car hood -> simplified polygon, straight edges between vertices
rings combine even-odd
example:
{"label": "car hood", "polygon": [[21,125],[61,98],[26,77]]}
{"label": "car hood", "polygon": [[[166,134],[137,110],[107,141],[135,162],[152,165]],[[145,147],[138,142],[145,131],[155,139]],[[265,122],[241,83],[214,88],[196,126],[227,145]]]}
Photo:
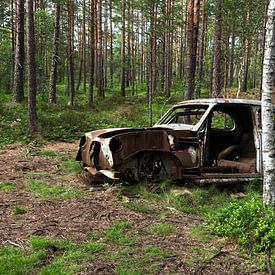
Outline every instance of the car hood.
{"label": "car hood", "polygon": [[192,131],[194,127],[193,125],[179,124],[165,124],[161,125],[154,125],[153,127],[141,128],[114,128],[95,130],[84,134],[88,137],[93,139],[97,137],[104,138],[109,138],[118,134],[120,134],[130,132],[137,132],[155,130],[165,131],[166,130],[185,130]]}

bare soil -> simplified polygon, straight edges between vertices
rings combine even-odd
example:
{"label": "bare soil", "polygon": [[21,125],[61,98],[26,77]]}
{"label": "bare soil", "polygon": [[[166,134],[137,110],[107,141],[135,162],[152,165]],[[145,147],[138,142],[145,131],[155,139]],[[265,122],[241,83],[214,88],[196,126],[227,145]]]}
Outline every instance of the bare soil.
{"label": "bare soil", "polygon": [[[16,188],[8,191],[0,191],[0,246],[11,245],[11,242],[23,247],[27,246],[26,242],[31,235],[47,236],[57,238],[68,238],[76,242],[82,242],[90,232],[103,230],[111,226],[115,221],[126,220],[130,221],[136,236],[143,236],[142,245],[151,245],[158,246],[172,253],[172,256],[162,260],[160,274],[261,274],[256,268],[230,244],[221,244],[214,241],[204,242],[197,240],[190,232],[190,227],[199,225],[203,220],[199,217],[176,212],[168,217],[164,218],[151,214],[137,213],[126,208],[118,202],[116,191],[110,188],[107,192],[97,188],[91,192],[87,186],[83,185],[77,176],[66,175],[59,168],[59,162],[58,158],[44,156],[38,153],[42,150],[58,152],[69,159],[74,159],[78,147],[78,143],[56,143],[47,145],[41,148],[36,144],[20,147],[10,147],[0,150],[0,182],[10,181],[16,184]],[[34,193],[25,191],[23,187],[29,173],[40,175],[40,179],[50,184],[58,184],[63,183],[83,188],[83,194],[80,198],[68,200],[58,199],[41,199]],[[115,274],[116,263],[113,261],[107,262],[103,259],[97,259],[89,264],[88,268],[81,274]],[[155,235],[148,237],[144,233],[145,228],[157,222],[171,224],[176,228],[176,232],[166,235]],[[19,205],[31,210],[21,215],[13,215],[12,208]],[[206,260],[202,255],[209,251],[209,256]]]}

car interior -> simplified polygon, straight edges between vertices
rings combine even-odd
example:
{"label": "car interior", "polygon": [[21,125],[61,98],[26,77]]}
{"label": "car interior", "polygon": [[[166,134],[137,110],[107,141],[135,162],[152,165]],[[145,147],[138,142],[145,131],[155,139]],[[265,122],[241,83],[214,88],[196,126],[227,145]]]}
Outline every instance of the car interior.
{"label": "car interior", "polygon": [[204,125],[204,130],[199,134],[201,139],[203,138],[203,147],[204,161],[202,170],[203,172],[226,173],[256,173],[256,152],[253,133],[252,110],[248,107],[232,105],[233,106],[218,106],[211,112]]}

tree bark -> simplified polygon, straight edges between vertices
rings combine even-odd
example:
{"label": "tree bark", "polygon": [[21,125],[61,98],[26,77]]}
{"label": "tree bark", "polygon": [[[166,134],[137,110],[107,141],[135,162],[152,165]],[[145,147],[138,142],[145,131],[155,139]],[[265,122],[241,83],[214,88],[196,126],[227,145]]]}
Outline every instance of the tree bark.
{"label": "tree bark", "polygon": [[17,18],[16,25],[16,36],[15,57],[14,76],[13,93],[13,102],[17,102],[18,103],[22,102],[24,98],[24,4],[25,0],[18,0],[17,5],[16,14]]}
{"label": "tree bark", "polygon": [[86,23],[85,25],[86,17],[86,0],[83,0],[83,14],[82,31],[82,48],[83,66],[83,92],[86,96],[87,91],[86,90],[86,82],[87,77],[86,72]]}
{"label": "tree bark", "polygon": [[68,35],[67,33],[68,39],[68,51],[67,55],[68,65],[68,80],[69,96],[69,100],[68,105],[73,106],[74,104],[75,89],[74,84],[74,56],[73,58],[74,50],[74,18],[73,13],[74,15],[74,9],[73,0],[68,0],[67,5],[68,13],[67,17],[68,23]]}
{"label": "tree bark", "polygon": [[126,96],[126,67],[125,48],[125,10],[125,0],[122,0],[121,4],[122,6],[122,22],[121,41],[121,96],[124,97]]}
{"label": "tree bark", "polygon": [[102,97],[104,97],[104,63],[103,50],[102,31],[102,0],[98,0],[97,11],[97,81],[98,91],[97,96]]}
{"label": "tree bark", "polygon": [[52,60],[50,78],[50,86],[49,99],[49,103],[54,104],[56,103],[56,93],[57,73],[57,66],[59,57],[58,54],[59,46],[60,26],[60,4],[58,1],[55,5],[55,23],[53,39],[53,47]]}
{"label": "tree bark", "polygon": [[88,102],[89,106],[92,106],[93,102],[94,86],[94,76],[95,56],[95,4],[94,0],[90,0],[90,31],[89,35],[90,45],[90,72],[89,85]]}
{"label": "tree bark", "polygon": [[222,25],[222,5],[221,0],[217,0],[216,3],[216,8],[215,25],[214,38],[213,45],[214,43],[213,50],[213,64],[212,85],[212,97],[215,98],[220,94],[221,90],[221,81],[222,77],[221,68],[221,45]]}
{"label": "tree bark", "polygon": [[204,58],[205,50],[205,42],[207,21],[206,4],[206,0],[203,0],[202,7],[203,5],[202,19],[201,38],[201,44],[199,49],[199,53],[198,72],[198,78],[197,93],[196,93],[198,98],[200,98],[200,90],[202,85],[203,73]]}
{"label": "tree bark", "polygon": [[114,73],[113,50],[113,22],[112,24],[113,18],[112,20],[113,14],[113,5],[112,1],[114,0],[110,0],[109,8],[110,14],[110,46],[110,83],[111,91],[113,88],[113,77]]}
{"label": "tree bark", "polygon": [[272,100],[272,96],[274,92],[273,86],[274,76],[275,54],[275,0],[270,0],[268,8],[266,29],[264,59],[263,65],[262,98],[262,140],[263,162],[263,173],[264,177],[263,186],[263,200],[265,205],[275,205],[275,162],[274,129],[274,118]]}
{"label": "tree bark", "polygon": [[37,90],[36,83],[36,74],[35,51],[35,35],[34,28],[33,5],[33,0],[27,0],[27,54],[28,76],[28,134],[33,135],[37,129],[36,118],[37,120],[36,105],[36,94]]}
{"label": "tree bark", "polygon": [[196,68],[197,41],[198,37],[199,20],[200,0],[188,0],[188,5],[187,28],[187,51],[186,72],[187,76],[186,77],[186,84],[184,98],[186,100],[191,99],[194,92],[194,84]]}

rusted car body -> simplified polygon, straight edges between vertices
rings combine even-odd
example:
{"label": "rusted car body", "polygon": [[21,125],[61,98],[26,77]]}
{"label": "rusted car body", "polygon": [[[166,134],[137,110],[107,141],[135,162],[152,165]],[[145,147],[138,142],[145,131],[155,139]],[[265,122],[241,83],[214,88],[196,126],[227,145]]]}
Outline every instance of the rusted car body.
{"label": "rusted car body", "polygon": [[261,136],[261,122],[260,118],[261,106],[259,101],[251,100],[227,99],[200,99],[181,102],[171,108],[152,128],[134,129],[129,128],[98,130],[86,133],[81,139],[76,160],[81,161],[84,169],[94,181],[118,180],[133,182],[146,180],[151,181],[159,181],[167,178],[184,182],[189,181],[197,183],[231,182],[248,181],[259,176],[262,171]]}

